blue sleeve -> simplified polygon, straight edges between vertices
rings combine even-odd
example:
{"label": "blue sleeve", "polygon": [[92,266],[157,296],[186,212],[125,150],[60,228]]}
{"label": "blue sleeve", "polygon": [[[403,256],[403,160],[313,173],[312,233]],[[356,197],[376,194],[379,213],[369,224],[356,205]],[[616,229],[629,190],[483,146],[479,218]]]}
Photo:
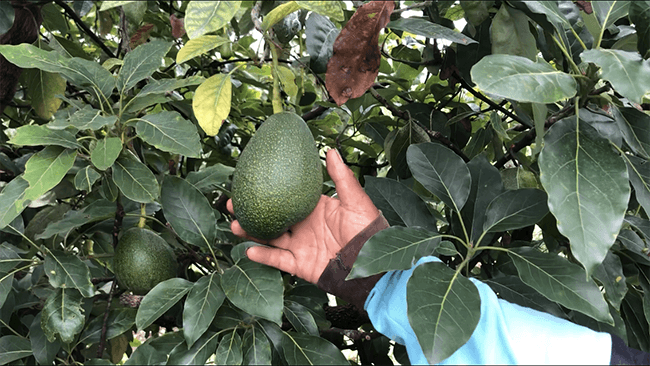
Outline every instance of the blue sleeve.
{"label": "blue sleeve", "polygon": [[[469,341],[440,364],[609,364],[611,355],[612,343],[611,336],[607,333],[597,332],[545,313],[513,304],[498,298],[489,286],[475,279],[469,278],[477,287],[481,300],[481,313],[479,322]],[[406,346],[411,364],[424,364],[428,363],[407,318],[406,285],[415,267],[425,262],[440,261],[435,257],[423,257],[409,270],[388,272],[377,283],[366,300],[365,308],[375,329],[398,343]]]}

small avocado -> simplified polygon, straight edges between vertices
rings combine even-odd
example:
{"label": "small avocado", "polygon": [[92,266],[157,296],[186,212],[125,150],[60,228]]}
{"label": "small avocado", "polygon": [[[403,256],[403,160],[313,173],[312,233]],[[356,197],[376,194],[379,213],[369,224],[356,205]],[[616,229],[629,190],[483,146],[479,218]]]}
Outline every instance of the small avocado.
{"label": "small avocado", "polygon": [[262,124],[246,146],[239,159],[232,179],[232,200],[234,212],[241,226],[250,236],[264,240],[274,239],[281,235],[291,226],[305,219],[314,209],[319,201],[322,189],[322,164],[312,135],[308,127],[301,117],[293,113],[279,113],[271,116]]}
{"label": "small avocado", "polygon": [[124,232],[116,247],[113,261],[114,265],[114,271],[120,285],[138,295],[144,295],[156,285],[165,280],[176,277],[177,262],[173,252],[165,240],[153,231],[144,228],[134,227]]}

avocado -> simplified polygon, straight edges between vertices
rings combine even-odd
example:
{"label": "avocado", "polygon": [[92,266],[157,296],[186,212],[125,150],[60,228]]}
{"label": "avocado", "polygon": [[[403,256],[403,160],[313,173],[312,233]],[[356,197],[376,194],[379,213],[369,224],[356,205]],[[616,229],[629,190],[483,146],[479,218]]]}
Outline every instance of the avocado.
{"label": "avocado", "polygon": [[305,219],[313,210],[319,201],[322,189],[322,164],[312,135],[308,127],[301,117],[293,113],[279,113],[271,116],[261,125],[242,152],[233,175],[232,186],[232,200],[234,212],[241,226],[250,236],[264,240],[272,239],[281,235],[291,226]]}
{"label": "avocado", "polygon": [[118,243],[113,260],[115,273],[119,284],[134,293],[140,295],[146,294],[149,290],[162,281],[176,277],[177,262],[173,252],[165,240],[153,231],[144,228],[134,227],[124,232]]}

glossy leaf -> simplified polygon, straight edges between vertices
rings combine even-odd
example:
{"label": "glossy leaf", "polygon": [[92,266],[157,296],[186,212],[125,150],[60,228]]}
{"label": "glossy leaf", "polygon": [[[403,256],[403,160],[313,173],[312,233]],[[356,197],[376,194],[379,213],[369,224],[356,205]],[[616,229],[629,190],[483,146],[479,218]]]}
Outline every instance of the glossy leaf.
{"label": "glossy leaf", "polygon": [[242,348],[242,341],[236,329],[231,332],[225,334],[225,335],[221,340],[215,352],[216,356],[215,360],[217,365],[240,365],[243,359]]}
{"label": "glossy leaf", "polygon": [[[174,90],[185,87],[199,85],[206,80],[204,78],[196,75],[180,79],[167,79],[153,80],[144,87],[136,96],[136,98],[143,98],[146,96],[150,96],[153,94],[161,94],[168,93]],[[187,46],[191,42],[191,40],[179,51],[179,55]]]}
{"label": "glossy leaf", "polygon": [[650,117],[645,113],[634,108],[626,107],[622,108],[612,107],[611,111],[617,126],[620,130],[626,142],[635,153],[646,159],[650,159],[650,127],[648,127],[650,123]]}
{"label": "glossy leaf", "polygon": [[333,1],[329,0],[311,1],[303,0],[299,0],[301,1],[296,1],[301,8],[314,12],[318,13],[321,15],[338,22],[344,21],[345,17],[342,6],[341,1],[337,0]]}
{"label": "glossy leaf", "polygon": [[232,86],[230,75],[224,74],[216,74],[211,77],[201,84],[196,90],[192,103],[193,109],[200,126],[207,135],[212,136],[217,135],[224,120],[228,117],[231,108]]}
{"label": "glossy leaf", "polygon": [[587,280],[583,269],[578,266],[555,254],[543,253],[529,247],[513,248],[508,253],[515,265],[522,281],[536,290],[549,299],[569,308],[583,313],[599,321],[610,324],[614,323],[600,289],[592,280]]}
{"label": "glossy leaf", "polygon": [[230,40],[224,37],[215,35],[204,35],[197,38],[191,39],[186,43],[183,46],[176,56],[176,63],[179,64],[183,63],[195,57],[199,56],[212,50],[217,47],[230,42]]}
{"label": "glossy leaf", "polygon": [[184,20],[184,26],[190,39],[196,38],[208,33],[218,30],[230,22],[241,6],[241,2],[221,1],[193,1],[188,4],[186,11],[186,16]]}
{"label": "glossy leaf", "polygon": [[219,333],[211,332],[207,332],[194,343],[192,347],[188,348],[185,343],[183,343],[174,348],[169,357],[166,364],[175,365],[204,365],[209,357],[216,351]]}
{"label": "glossy leaf", "polygon": [[633,186],[636,199],[646,212],[650,212],[650,164],[645,160],[629,155],[625,155],[630,182]]}
{"label": "glossy leaf", "polygon": [[184,304],[183,317],[183,332],[187,344],[190,348],[196,340],[200,338],[212,322],[217,311],[225,299],[225,295],[219,284],[220,280],[218,274],[213,273],[210,275],[201,277],[192,287]]}
{"label": "glossy leaf", "polygon": [[406,226],[411,227],[418,226],[431,231],[437,231],[435,219],[429,211],[425,202],[414,192],[406,186],[398,181],[386,178],[378,178],[370,176],[365,176],[365,191],[371,199],[375,205],[382,213],[391,226]]}
{"label": "glossy leaf", "polygon": [[[107,325],[106,340],[109,340],[118,336],[133,328],[135,324],[135,320],[137,309],[131,308],[116,308],[110,310],[106,323]],[[97,343],[100,341],[103,324],[103,316],[99,316],[91,320],[77,341],[88,345]]]}
{"label": "glossy leaf", "polygon": [[543,61],[534,62],[524,57],[509,55],[489,55],[482,59],[472,67],[471,72],[472,81],[483,91],[506,98],[522,102],[545,103],[551,103],[570,98],[576,94],[577,84],[571,75],[555,69]]}
{"label": "glossy leaf", "polygon": [[538,51],[536,45],[536,41],[530,30],[528,17],[524,13],[505,4],[502,4],[499,10],[492,20],[491,31],[492,54],[503,54],[520,56],[524,57],[535,62]]}
{"label": "glossy leaf", "polygon": [[558,304],[548,299],[531,287],[527,285],[517,276],[507,276],[489,279],[484,281],[500,298],[512,303],[529,308],[548,313],[561,318],[566,318],[566,314]]}
{"label": "glossy leaf", "polygon": [[69,232],[75,228],[90,222],[98,221],[114,217],[116,208],[116,204],[106,200],[98,200],[80,210],[72,210],[65,213],[63,219],[49,223],[43,232],[36,235],[35,239],[45,239],[61,233],[66,237]]}
{"label": "glossy leaf", "polygon": [[575,118],[567,118],[556,123],[547,131],[544,145],[539,160],[541,182],[548,194],[548,207],[558,221],[558,230],[571,241],[571,249],[574,256],[582,263],[589,275],[602,262],[620,230],[628,203],[630,191],[626,166],[622,158],[610,148],[609,141],[600,137],[595,129],[582,121],[576,122]]}
{"label": "glossy leaf", "polygon": [[409,269],[419,258],[432,254],[439,243],[441,237],[438,233],[429,231],[419,227],[409,228],[395,226],[383,230],[375,234],[363,245],[347,279],[370,277],[369,276],[391,270],[402,270]]}
{"label": "glossy leaf", "polygon": [[519,229],[528,226],[533,225],[542,219],[548,212],[547,199],[547,195],[544,191],[536,189],[519,189],[517,190],[509,190],[496,197],[488,206],[485,213],[486,217],[483,229],[487,232],[491,231],[493,232]]}
{"label": "glossy leaf", "polygon": [[7,274],[4,272],[0,272],[0,304],[4,304],[11,291],[12,291],[14,276],[14,272]]}
{"label": "glossy leaf", "polygon": [[312,12],[307,19],[305,27],[305,32],[306,36],[305,45],[310,57],[310,64],[315,73],[324,73],[327,68],[327,64],[333,53],[333,45],[340,31],[328,18],[316,13]]}
{"label": "glossy leaf", "polygon": [[432,22],[424,18],[412,17],[407,18],[399,18],[388,23],[386,27],[395,30],[400,30],[424,37],[431,38],[444,39],[456,43],[465,45],[478,42],[463,34],[441,25]]}
{"label": "glossy leaf", "polygon": [[55,363],[54,362],[56,355],[61,347],[61,341],[57,339],[53,342],[48,341],[41,327],[41,313],[38,313],[30,326],[30,330],[29,339],[34,357],[39,364],[43,365]]}
{"label": "glossy leaf", "polygon": [[407,153],[407,162],[416,180],[420,183],[429,191],[438,197],[449,207],[457,212],[461,210],[469,197],[471,186],[471,178],[469,170],[462,159],[452,151],[440,144],[432,143],[426,143],[409,146]]}
{"label": "glossy leaf", "polygon": [[193,284],[185,279],[179,278],[173,278],[159,283],[145,295],[141,302],[137,312],[135,322],[138,329],[144,329],[150,325],[175,304],[187,293],[191,290]]}
{"label": "glossy leaf", "polygon": [[29,187],[25,192],[24,198],[30,200],[35,200],[58,184],[70,169],[74,162],[77,155],[77,151],[57,146],[48,146],[34,155],[26,162],[23,178],[29,183]]}
{"label": "glossy leaf", "polygon": [[76,288],[85,297],[89,298],[95,295],[94,287],[91,282],[91,277],[89,268],[80,258],[74,255],[65,253],[58,251],[51,251],[49,255],[45,259],[45,265],[44,263],[45,272],[49,278],[49,283],[55,288]]}
{"label": "glossy leaf", "polygon": [[152,365],[165,364],[167,361],[167,354],[159,352],[152,346],[146,343],[141,345],[136,348],[128,359],[124,363],[124,365]]}
{"label": "glossy leaf", "polygon": [[631,1],[629,4],[629,18],[635,26],[636,32],[638,38],[637,43],[637,49],[645,60],[650,56],[650,1]]}
{"label": "glossy leaf", "polygon": [[243,360],[242,364],[247,365],[271,365],[272,358],[270,342],[263,332],[256,326],[246,330],[243,336],[242,347],[244,351]]}
{"label": "glossy leaf", "polygon": [[90,191],[93,185],[101,176],[99,173],[90,166],[86,166],[85,168],[79,170],[75,176],[74,180],[75,188],[82,191]]}
{"label": "glossy leaf", "polygon": [[349,363],[338,348],[326,340],[319,337],[291,332],[283,332],[282,335],[281,345],[284,357],[289,365],[340,365]]}
{"label": "glossy leaf", "polygon": [[422,264],[415,268],[412,275],[407,284],[407,311],[409,322],[416,335],[423,352],[430,364],[436,364],[449,357],[464,344],[468,341],[477,325],[480,317],[480,297],[476,286],[467,279],[440,262]]}
{"label": "glossy leaf", "polygon": [[284,3],[277,6],[266,15],[263,19],[261,26],[262,30],[266,31],[272,27],[272,26],[280,21],[288,15],[300,9],[300,5],[295,1],[289,1]]}
{"label": "glossy leaf", "polygon": [[622,17],[627,16],[630,11],[630,5],[637,1],[622,1],[595,1],[592,5],[594,11],[601,25],[601,27],[605,29],[609,27]]}
{"label": "glossy leaf", "polygon": [[164,111],[156,114],[150,114],[141,118],[136,125],[136,130],[140,138],[161,150],[196,158],[200,157],[201,147],[199,135],[194,124],[186,120],[177,112]]}
{"label": "glossy leaf", "polygon": [[25,193],[29,186],[29,183],[20,176],[15,178],[5,186],[3,190],[0,193],[0,229],[4,228],[12,222],[27,206],[30,202],[25,197]]}
{"label": "glossy leaf", "polygon": [[319,335],[318,327],[313,317],[306,307],[296,302],[288,300],[284,300],[284,314],[289,322],[293,325],[293,327],[297,332],[302,333],[310,334],[315,336]]}
{"label": "glossy leaf", "polygon": [[91,153],[91,160],[94,166],[103,171],[107,169],[112,165],[118,157],[122,149],[122,143],[120,139],[116,137],[108,137],[98,141],[97,144]]}
{"label": "glossy leaf", "polygon": [[221,278],[221,286],[229,300],[237,307],[248,313],[271,321],[281,325],[281,319],[283,307],[283,285],[279,270],[245,259],[241,259],[237,264],[225,270]]}
{"label": "glossy leaf", "polygon": [[32,350],[29,339],[24,338],[13,335],[5,335],[0,338],[0,364],[4,365],[9,363],[32,355]]}
{"label": "glossy leaf", "polygon": [[163,58],[171,47],[172,43],[157,39],[139,46],[127,53],[124,58],[122,66],[117,77],[117,89],[123,94],[127,90],[132,88],[140,81],[150,76],[161,66]]}
{"label": "glossy leaf", "polygon": [[650,91],[650,61],[642,59],[638,53],[611,49],[601,49],[586,50],[580,55],[584,62],[591,62],[601,67],[602,73],[602,78],[609,81],[615,90],[631,101],[637,103],[641,103],[643,95]]}
{"label": "glossy leaf", "polygon": [[27,70],[23,70],[23,74],[26,80],[27,93],[31,100],[35,111],[39,117],[48,121],[58,109],[63,101],[56,96],[65,93],[66,85],[66,80],[57,74],[46,72],[36,69]]}
{"label": "glossy leaf", "polygon": [[620,258],[612,252],[609,251],[604,261],[598,266],[594,272],[594,278],[602,284],[605,288],[605,296],[614,307],[618,310],[620,309],[620,305],[628,290],[626,283],[626,280]]}
{"label": "glossy leaf", "polygon": [[83,298],[79,291],[75,289],[57,288],[46,300],[42,311],[41,320],[41,326],[49,342],[54,342],[57,336],[64,343],[69,343],[73,341],[76,335],[82,331],[85,319],[82,313],[81,303]]}
{"label": "glossy leaf", "polygon": [[461,212],[466,224],[471,223],[470,239],[474,244],[479,245],[478,240],[483,232],[483,225],[487,218],[486,210],[491,201],[505,190],[504,189],[499,171],[490,164],[484,156],[479,155],[466,164],[471,176],[471,189],[467,204],[463,208]]}
{"label": "glossy leaf", "polygon": [[209,192],[215,189],[224,189],[223,187],[233,173],[235,168],[218,163],[202,170],[188,173],[186,180],[202,192],[205,193]]}
{"label": "glossy leaf", "polygon": [[139,162],[132,154],[128,153],[118,158],[112,166],[112,177],[115,184],[117,185],[124,196],[136,202],[143,203],[152,203],[159,195],[159,185],[150,169],[145,165]]}
{"label": "glossy leaf", "polygon": [[167,176],[163,182],[161,200],[165,217],[171,224],[177,234],[185,241],[194,245],[207,249],[214,242],[216,235],[215,217],[214,212],[207,199],[201,192],[185,180],[177,177]]}
{"label": "glossy leaf", "polygon": [[73,149],[80,148],[81,146],[70,132],[62,131],[52,130],[44,126],[34,125],[26,125],[16,129],[16,133],[9,142],[16,145],[29,146],[52,145],[60,146]]}

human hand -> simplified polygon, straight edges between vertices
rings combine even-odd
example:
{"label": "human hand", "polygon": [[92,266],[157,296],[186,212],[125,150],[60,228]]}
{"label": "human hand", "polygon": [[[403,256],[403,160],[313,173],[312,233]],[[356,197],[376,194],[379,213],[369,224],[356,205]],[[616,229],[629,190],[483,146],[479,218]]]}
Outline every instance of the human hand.
{"label": "human hand", "polygon": [[[322,195],[315,209],[305,220],[291,227],[289,231],[277,238],[266,242],[248,236],[236,220],[231,223],[231,230],[236,235],[271,245],[250,247],[247,251],[248,258],[256,262],[271,266],[292,274],[316,284],[331,259],[355,236],[379,216],[379,211],[362,188],[351,170],[344,164],[336,150],[327,151],[326,162],[328,172],[336,186],[338,198]],[[232,200],[228,200],[227,209],[233,214]]]}

